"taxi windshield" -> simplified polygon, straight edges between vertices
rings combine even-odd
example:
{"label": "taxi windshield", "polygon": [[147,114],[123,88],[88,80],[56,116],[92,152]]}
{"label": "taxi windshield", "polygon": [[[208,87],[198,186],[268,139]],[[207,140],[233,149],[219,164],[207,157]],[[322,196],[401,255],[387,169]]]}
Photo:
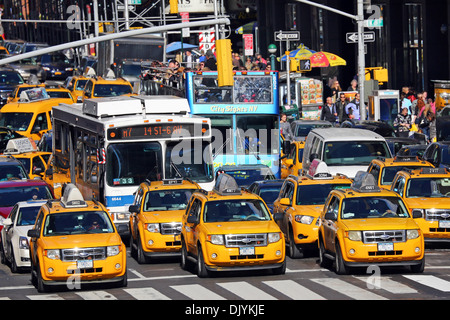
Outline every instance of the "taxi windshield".
{"label": "taxi windshield", "polygon": [[246,221],[266,221],[271,220],[270,215],[263,202],[263,201],[256,199],[237,199],[233,200],[211,201],[206,203],[204,211],[204,222],[223,222]]}
{"label": "taxi windshield", "polygon": [[102,211],[87,211],[83,212],[59,212],[55,214],[49,214],[45,221],[43,235],[46,236],[53,236],[77,234],[104,233],[114,233],[114,228],[106,213]]}
{"label": "taxi windshield", "polygon": [[171,190],[164,190],[147,192],[144,202],[144,211],[148,212],[151,211],[181,210],[185,210],[188,202],[194,189],[173,189]]}
{"label": "taxi windshield", "polygon": [[378,218],[408,218],[409,216],[408,211],[402,200],[396,197],[388,197],[373,196],[367,197],[348,198],[343,200],[341,215],[342,219],[355,219]]}
{"label": "taxi windshield", "polygon": [[47,186],[41,185],[43,186],[26,186],[14,187],[0,188],[0,207],[10,207],[14,206],[17,202],[30,200],[43,199],[53,199],[52,194]]}
{"label": "taxi windshield", "polygon": [[392,182],[395,176],[398,171],[419,169],[425,167],[430,167],[428,166],[412,166],[402,165],[400,166],[393,166],[385,167],[382,172],[380,182],[383,185],[390,185]]}
{"label": "taxi windshield", "polygon": [[271,172],[268,168],[263,168],[259,169],[254,169],[232,170],[227,170],[223,172],[233,177],[239,186],[244,186],[251,185],[253,182],[263,180],[274,180],[275,178]]}
{"label": "taxi windshield", "polygon": [[132,93],[132,89],[131,86],[127,85],[117,84],[97,84],[94,89],[93,96],[96,97],[106,97],[119,96]]}
{"label": "taxi windshield", "polygon": [[297,189],[297,195],[296,199],[297,199],[296,205],[324,205],[327,197],[331,190],[338,189],[346,189],[350,188],[351,184],[350,183],[346,184],[325,184],[303,185],[299,185]]}
{"label": "taxi windshield", "polygon": [[407,186],[406,191],[406,197],[410,198],[419,197],[433,197],[437,198],[444,197],[450,197],[450,178],[437,177],[435,178],[418,178],[410,179]]}
{"label": "taxi windshield", "polygon": [[9,128],[16,131],[26,131],[30,124],[33,116],[33,113],[20,112],[3,112],[5,113],[0,113],[0,126]]}
{"label": "taxi windshield", "polygon": [[87,78],[86,80],[82,79],[84,80],[78,80],[76,83],[75,91],[76,90],[83,90],[87,82]]}

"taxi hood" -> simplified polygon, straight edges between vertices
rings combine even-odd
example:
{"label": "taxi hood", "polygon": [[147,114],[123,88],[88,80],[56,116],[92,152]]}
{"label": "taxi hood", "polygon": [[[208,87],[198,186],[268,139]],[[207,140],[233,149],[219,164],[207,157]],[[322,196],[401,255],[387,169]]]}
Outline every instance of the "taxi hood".
{"label": "taxi hood", "polygon": [[407,205],[410,209],[416,209],[414,208],[423,209],[432,209],[430,208],[439,209],[445,209],[450,207],[450,198],[440,198],[422,197],[419,197],[415,198],[404,198],[404,200]]}
{"label": "taxi hood", "polygon": [[41,237],[44,244],[44,249],[61,249],[81,247],[87,248],[94,247],[103,247],[116,245],[120,245],[122,241],[120,237],[117,233],[93,233],[91,234],[86,234],[66,235],[45,237]]}
{"label": "taxi hood", "polygon": [[362,231],[377,230],[394,230],[413,229],[417,229],[419,228],[415,221],[411,218],[368,218],[366,219],[355,219],[341,220],[348,230],[358,230]]}
{"label": "taxi hood", "polygon": [[281,232],[278,226],[272,219],[267,221],[246,221],[224,222],[217,222],[205,223],[204,226],[208,234],[241,234],[260,233],[264,233]]}
{"label": "taxi hood", "polygon": [[181,222],[182,220],[182,216],[185,212],[186,210],[184,209],[182,210],[173,210],[157,211],[145,212],[141,213],[144,218],[144,223],[151,223],[172,222]]}

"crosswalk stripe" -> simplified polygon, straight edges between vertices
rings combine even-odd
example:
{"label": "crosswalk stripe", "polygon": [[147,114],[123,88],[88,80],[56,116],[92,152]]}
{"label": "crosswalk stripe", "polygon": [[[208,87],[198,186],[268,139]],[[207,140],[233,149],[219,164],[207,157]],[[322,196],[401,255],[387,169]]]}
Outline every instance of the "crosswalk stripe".
{"label": "crosswalk stripe", "polygon": [[64,300],[64,298],[56,294],[49,294],[47,295],[28,295],[27,298],[31,300]]}
{"label": "crosswalk stripe", "polygon": [[365,282],[368,286],[371,285],[375,289],[380,289],[385,290],[394,294],[406,294],[417,293],[418,291],[406,285],[399,282],[395,281],[388,277],[380,277],[376,279],[369,277],[355,277],[355,278]]}
{"label": "crosswalk stripe", "polygon": [[358,300],[384,300],[388,299],[381,296],[344,281],[339,279],[329,278],[323,278],[319,279],[310,279],[319,284],[327,287],[338,292],[348,296],[351,298]]}
{"label": "crosswalk stripe", "polygon": [[243,282],[236,282],[218,283],[218,285],[224,288],[243,299],[248,300],[273,300],[277,299],[262,290],[246,282],[242,281]]}
{"label": "crosswalk stripe", "polygon": [[435,289],[444,292],[450,292],[450,282],[431,275],[402,275],[408,279],[412,280],[421,284]]}
{"label": "crosswalk stripe", "polygon": [[225,300],[225,298],[202,286],[198,284],[192,284],[190,285],[183,285],[169,286],[172,288],[186,296],[191,299],[196,300]]}
{"label": "crosswalk stripe", "polygon": [[263,283],[271,287],[292,299],[297,300],[323,300],[324,298],[307,288],[303,286],[292,280],[279,280],[277,281],[263,281]]}
{"label": "crosswalk stripe", "polygon": [[125,293],[126,292],[138,300],[171,300],[168,297],[151,287],[147,287],[145,288],[134,288],[124,289]]}
{"label": "crosswalk stripe", "polygon": [[98,290],[100,291],[87,291],[75,292],[76,294],[85,300],[116,300],[118,299],[111,294],[106,291]]}

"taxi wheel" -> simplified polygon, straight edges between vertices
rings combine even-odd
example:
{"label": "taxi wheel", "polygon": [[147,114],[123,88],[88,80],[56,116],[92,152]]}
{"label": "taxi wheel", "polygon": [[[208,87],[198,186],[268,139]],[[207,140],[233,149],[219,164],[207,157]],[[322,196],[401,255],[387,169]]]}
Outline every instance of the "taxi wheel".
{"label": "taxi wheel", "polygon": [[284,260],[282,266],[275,268],[272,269],[272,273],[275,275],[284,275],[286,271],[286,260]]}
{"label": "taxi wheel", "polygon": [[184,241],[184,239],[183,238],[181,242],[182,244],[181,253],[180,266],[183,270],[187,270],[186,271],[190,269],[191,265],[190,265],[191,263],[188,258],[188,254],[186,245]]}
{"label": "taxi wheel", "polygon": [[345,275],[349,274],[349,269],[345,264],[344,262],[342,253],[341,248],[338,241],[337,243],[336,241],[336,245],[335,252],[336,250],[335,259],[335,265],[336,273],[339,275]]}
{"label": "taxi wheel", "polygon": [[290,258],[295,259],[299,258],[303,258],[304,254],[302,250],[295,244],[293,231],[292,228],[289,228],[289,254]]}
{"label": "taxi wheel", "polygon": [[137,260],[139,264],[143,264],[148,263],[148,258],[144,255],[144,251],[143,249],[141,240],[139,236],[137,238]]}
{"label": "taxi wheel", "polygon": [[40,269],[40,268],[39,264],[37,267],[36,273],[37,271],[37,277],[36,281],[37,289],[39,293],[44,293],[48,291],[48,289],[46,285],[45,285],[43,281],[42,276]]}
{"label": "taxi wheel", "polygon": [[410,268],[412,273],[422,273],[424,272],[425,262],[425,258],[423,258],[420,264],[415,265],[411,265]]}
{"label": "taxi wheel", "polygon": [[324,268],[330,268],[332,264],[332,260],[328,259],[325,255],[325,249],[324,244],[322,239],[320,237],[319,242],[319,265]]}
{"label": "taxi wheel", "polygon": [[197,266],[197,274],[199,278],[202,278],[209,277],[209,272],[206,268],[203,255],[202,249],[199,245],[198,249]]}

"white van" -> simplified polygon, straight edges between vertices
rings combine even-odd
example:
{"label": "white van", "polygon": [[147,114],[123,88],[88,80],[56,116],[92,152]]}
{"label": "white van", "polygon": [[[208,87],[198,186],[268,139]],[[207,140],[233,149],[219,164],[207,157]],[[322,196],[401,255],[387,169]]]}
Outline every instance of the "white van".
{"label": "white van", "polygon": [[372,159],[379,157],[391,158],[392,156],[389,148],[384,138],[378,134],[369,130],[350,128],[324,128],[322,129],[314,129],[307,135],[303,156],[303,164],[302,171],[304,175],[308,171],[312,161],[317,158],[323,161],[327,164],[329,170],[332,175],[343,174],[353,179],[358,171],[366,171]]}

